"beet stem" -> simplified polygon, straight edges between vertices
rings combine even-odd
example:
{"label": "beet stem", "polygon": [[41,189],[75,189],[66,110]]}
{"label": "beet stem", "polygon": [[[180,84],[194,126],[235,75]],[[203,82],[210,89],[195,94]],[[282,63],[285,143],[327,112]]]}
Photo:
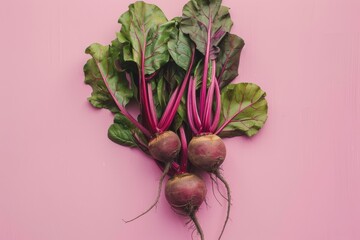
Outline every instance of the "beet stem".
{"label": "beet stem", "polygon": [[191,79],[190,80],[189,86],[190,94],[191,94],[189,99],[188,97],[188,101],[192,104],[190,104],[192,113],[192,118],[194,122],[197,129],[201,129],[202,127],[202,126],[198,110],[198,107],[196,101],[196,84],[194,78],[193,78]]}
{"label": "beet stem", "polygon": [[149,152],[147,144],[145,144],[135,131],[132,134],[138,146],[145,154],[149,154]]}
{"label": "beet stem", "polygon": [[212,109],[214,93],[215,84],[216,80],[216,76],[215,75],[216,71],[213,71],[216,69],[216,65],[215,60],[212,60],[212,70],[213,70],[211,79],[211,83],[207,93],[203,119],[204,129],[205,131],[209,131],[211,124]]}
{"label": "beet stem", "polygon": [[207,86],[208,70],[209,61],[210,53],[211,31],[212,33],[212,20],[211,22],[212,17],[210,14],[209,19],[210,19],[209,23],[208,28],[207,27],[208,33],[206,47],[205,57],[204,64],[204,68],[202,82],[200,100],[200,116],[203,117],[203,114],[204,112]]}
{"label": "beet stem", "polygon": [[160,127],[163,131],[168,129],[174,118],[179,106],[185,90],[188,84],[194,60],[195,54],[195,48],[196,47],[192,46],[192,53],[191,60],[189,64],[187,72],[185,76],[181,85],[180,90],[177,94],[176,92],[176,99],[174,104],[167,116],[164,116],[166,120],[167,120],[163,126],[164,127]]}
{"label": "beet stem", "polygon": [[216,129],[219,123],[221,111],[221,95],[220,90],[217,79],[215,82],[215,87],[216,105],[216,110],[215,110],[213,122],[210,128],[210,132],[214,132]]}
{"label": "beet stem", "polygon": [[168,102],[167,107],[166,107],[164,112],[158,125],[160,129],[162,129],[164,131],[166,130],[165,127],[163,127],[168,118],[172,108],[174,108],[174,105],[176,100],[177,94],[179,90],[179,87],[177,87],[172,94]]}
{"label": "beet stem", "polygon": [[190,89],[193,87],[193,80],[191,77],[189,84],[188,94],[187,101],[187,108],[188,122],[191,129],[193,133],[197,134],[198,133],[198,129],[195,127],[194,120],[195,116],[193,116],[193,107],[191,93]]}
{"label": "beet stem", "polygon": [[108,82],[104,79],[107,79],[107,75],[105,75],[100,67],[98,62],[96,60],[96,64],[99,70],[102,77],[104,83],[112,98],[122,114],[138,128],[139,128],[142,133],[148,137],[152,136],[151,135],[149,131],[141,124],[133,118],[131,114],[128,112],[124,106],[120,104],[111,89]]}
{"label": "beet stem", "polygon": [[149,108],[150,112],[150,116],[155,125],[156,130],[159,130],[157,129],[158,125],[158,121],[157,119],[155,107],[153,98],[153,94],[152,89],[151,82],[148,82],[147,85],[148,89],[147,94],[148,92]]}
{"label": "beet stem", "polygon": [[196,216],[195,212],[194,212],[190,214],[190,217],[194,224],[197,230],[197,231],[201,238],[201,240],[204,240],[204,235],[201,227]]}
{"label": "beet stem", "polygon": [[182,172],[186,172],[187,168],[188,154],[188,149],[186,137],[185,131],[183,126],[181,126],[179,130],[180,132],[181,147],[182,149],[181,154],[180,167],[180,171]]}
{"label": "beet stem", "polygon": [[154,117],[151,111],[151,107],[149,101],[149,94],[147,90],[146,82],[145,69],[145,53],[143,52],[146,48],[146,41],[144,41],[144,45],[142,46],[141,57],[141,63],[139,71],[141,76],[140,77],[139,89],[140,95],[140,105],[141,105],[143,109],[142,108],[144,118],[143,120],[148,123],[149,127],[153,133],[156,132],[156,122],[154,121]]}
{"label": "beet stem", "polygon": [[219,171],[218,169],[215,173],[214,173],[217,178],[223,183],[226,188],[227,192],[227,200],[228,204],[227,211],[226,219],[223,226],[221,233],[218,239],[220,240],[223,234],[226,227],[227,223],[229,219],[231,203],[231,196],[229,184],[227,182],[224,178]]}
{"label": "beet stem", "polygon": [[154,208],[157,204],[159,200],[162,188],[162,184],[165,177],[169,171],[171,164],[171,162],[167,162],[169,163],[166,163],[165,167],[161,176],[159,183],[157,196],[154,202],[147,210],[136,217],[132,219],[128,220],[124,220],[125,223],[128,223],[133,221],[141,217],[147,213]]}
{"label": "beet stem", "polygon": [[148,76],[145,76],[145,80],[148,81],[152,80],[158,73],[160,71],[155,71],[155,72]]}

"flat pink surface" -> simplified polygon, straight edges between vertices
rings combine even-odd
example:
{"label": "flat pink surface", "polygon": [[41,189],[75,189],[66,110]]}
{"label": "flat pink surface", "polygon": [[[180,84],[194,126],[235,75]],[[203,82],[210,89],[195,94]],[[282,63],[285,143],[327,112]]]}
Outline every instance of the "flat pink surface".
{"label": "flat pink surface", "polygon": [[[117,19],[127,8],[129,1],[121,0],[96,1],[92,0],[32,1],[11,0],[1,3],[0,12],[1,73],[0,156],[0,240],[117,240],[130,239],[178,240],[191,239],[191,227],[185,226],[186,220],[172,212],[163,195],[157,209],[135,222],[126,225],[122,220],[133,217],[147,206],[154,197],[160,172],[153,162],[138,151],[116,145],[107,139],[107,129],[113,119],[110,113],[93,109],[86,100],[92,90],[83,83],[82,67],[88,58],[83,51],[92,42],[109,43],[119,29]],[[239,81],[257,82],[266,92],[269,105],[269,119],[261,132],[252,139],[239,138],[227,139],[228,157],[223,166],[224,175],[232,187],[233,205],[230,221],[223,240],[360,240],[360,234],[360,2],[356,0],[283,0],[265,1],[243,0],[224,0],[224,4],[230,7],[234,25],[233,32],[243,37],[246,43],[241,60]],[[225,201],[216,193],[223,207],[217,203],[211,191],[210,180],[206,177],[209,188],[207,202],[198,213],[207,240],[217,239],[225,216]],[[152,0],[171,18],[181,13],[181,7],[186,1]]]}

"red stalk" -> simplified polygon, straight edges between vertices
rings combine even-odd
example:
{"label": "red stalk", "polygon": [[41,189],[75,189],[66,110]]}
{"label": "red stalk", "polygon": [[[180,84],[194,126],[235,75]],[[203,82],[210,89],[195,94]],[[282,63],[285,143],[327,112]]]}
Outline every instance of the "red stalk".
{"label": "red stalk", "polygon": [[182,149],[180,164],[180,173],[185,173],[187,170],[188,152],[187,147],[186,133],[185,135],[184,127],[182,125],[179,130],[180,132],[180,137]]}
{"label": "red stalk", "polygon": [[190,90],[194,88],[193,85],[194,82],[193,77],[190,77],[189,88],[188,88],[187,105],[187,112],[189,125],[193,133],[196,134],[198,133],[198,131],[194,124],[193,107],[192,98],[191,96],[192,94]]}
{"label": "red stalk", "polygon": [[214,88],[216,80],[216,75],[215,77],[216,71],[215,72],[216,65],[215,60],[212,60],[212,72],[211,83],[207,94],[205,108],[204,113],[204,117],[203,121],[204,125],[204,131],[209,131],[211,123],[212,107],[213,98],[214,92]]}
{"label": "red stalk", "polygon": [[151,82],[148,82],[147,85],[148,89],[147,89],[149,105],[150,114],[150,118],[151,118],[155,125],[155,130],[158,131],[157,125],[158,127],[158,122],[155,108],[154,104],[153,95],[152,89]]}
{"label": "red stalk", "polygon": [[188,83],[190,75],[194,60],[195,53],[195,49],[193,45],[192,50],[192,55],[189,67],[183,81],[179,92],[176,97],[176,100],[174,105],[169,113],[164,113],[163,116],[167,120],[163,126],[160,126],[160,129],[164,131],[164,130],[168,129],[171,123],[174,118],[176,113],[182,97]]}
{"label": "red stalk", "polygon": [[145,80],[148,81],[152,80],[158,73],[158,71],[156,71],[150,75],[145,77]]}
{"label": "red stalk", "polygon": [[165,130],[163,127],[165,123],[168,119],[168,116],[171,111],[171,110],[174,106],[176,100],[177,94],[179,90],[179,87],[177,87],[174,91],[170,98],[166,108],[162,116],[158,125],[159,128]]}
{"label": "red stalk", "polygon": [[[140,96],[140,101],[142,109],[143,122],[147,123],[152,133],[156,132],[156,126],[154,122],[152,120],[150,112],[148,96],[146,84],[145,79],[145,75],[143,69],[141,69],[140,72],[141,72],[139,88]],[[144,58],[143,55],[142,58]]]}
{"label": "red stalk", "polygon": [[192,81],[192,85],[190,86],[189,84],[189,90],[187,91],[191,92],[191,95],[189,99],[188,97],[188,100],[191,99],[191,107],[192,111],[193,121],[194,122],[197,129],[201,129],[202,127],[202,125],[198,111],[196,97],[196,85],[194,80],[193,78],[189,80]]}
{"label": "red stalk", "polygon": [[96,61],[95,61],[98,68],[102,77],[103,81],[111,96],[117,106],[122,114],[130,120],[143,134],[149,138],[151,135],[149,131],[141,124],[132,117],[128,112],[124,106],[119,103],[111,89],[108,83],[105,79],[107,79],[107,75],[105,76],[98,62]]}
{"label": "red stalk", "polygon": [[208,31],[207,42],[205,55],[204,68],[202,82],[200,98],[200,115],[203,120],[204,117],[204,112],[206,96],[207,81],[208,73],[208,68],[210,51],[211,33],[212,26],[211,15],[209,15],[209,24],[207,29]]}
{"label": "red stalk", "polygon": [[216,129],[219,123],[221,110],[221,99],[220,88],[217,79],[215,79],[215,90],[216,104],[216,108],[214,116],[213,122],[210,128],[210,132],[214,132]]}
{"label": "red stalk", "polygon": [[[140,74],[139,93],[140,91],[140,100],[142,108],[143,121],[145,121],[150,129],[151,132],[154,133],[156,132],[156,124],[154,116],[151,112],[149,101],[149,94],[147,91],[146,83],[145,68],[144,70],[145,62],[145,54],[144,52],[146,48],[146,41],[144,41],[141,51],[141,65],[139,70]],[[146,32],[145,36],[145,38],[147,34]]]}
{"label": "red stalk", "polygon": [[141,150],[147,154],[148,154],[148,148],[147,144],[145,144],[135,131],[133,132],[132,133],[132,134],[134,138],[134,139],[138,145]]}

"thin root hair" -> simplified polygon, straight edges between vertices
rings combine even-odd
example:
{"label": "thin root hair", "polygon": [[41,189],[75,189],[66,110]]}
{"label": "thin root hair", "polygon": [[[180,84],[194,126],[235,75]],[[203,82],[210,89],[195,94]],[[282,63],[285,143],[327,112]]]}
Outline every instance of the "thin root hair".
{"label": "thin root hair", "polygon": [[159,200],[161,193],[163,180],[164,180],[166,176],[169,171],[171,164],[170,162],[166,164],[160,179],[159,182],[157,195],[155,200],[153,204],[145,211],[139,215],[132,219],[128,220],[122,220],[126,223],[132,222],[133,221],[141,217],[153,209],[157,204]]}
{"label": "thin root hair", "polygon": [[[210,174],[211,181],[211,185],[212,193],[214,197],[220,206],[222,206],[222,205],[216,195],[214,189],[214,184],[215,180],[212,174],[210,172],[209,176]],[[218,189],[218,185],[216,181],[216,183]],[[219,189],[218,190],[219,192]]]}
{"label": "thin root hair", "polygon": [[221,232],[218,239],[220,240],[223,234],[230,216],[231,200],[230,186],[221,174],[219,170],[217,170],[214,174],[224,185],[227,191],[227,200],[228,204],[226,218]]}
{"label": "thin root hair", "polygon": [[195,212],[194,212],[190,214],[190,217],[194,224],[198,233],[200,236],[201,240],[204,240],[204,235],[201,227],[196,216]]}

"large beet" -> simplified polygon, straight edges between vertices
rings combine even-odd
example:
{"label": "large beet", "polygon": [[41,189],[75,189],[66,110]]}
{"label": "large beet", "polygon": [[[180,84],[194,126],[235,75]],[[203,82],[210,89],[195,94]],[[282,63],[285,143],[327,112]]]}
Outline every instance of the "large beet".
{"label": "large beet", "polygon": [[191,163],[195,166],[210,173],[215,175],[223,183],[226,188],[227,192],[227,201],[228,203],[226,219],[223,226],[219,239],[220,239],[225,229],[227,223],[229,219],[231,204],[231,196],[229,184],[227,182],[221,174],[219,168],[225,159],[226,155],[226,148],[224,143],[220,137],[214,134],[206,134],[193,137],[189,144],[188,149],[188,156]]}
{"label": "large beet", "polygon": [[208,134],[206,135],[202,135],[193,137],[189,144],[188,149],[188,153],[190,162],[195,166],[199,168],[208,172],[216,172],[221,164],[222,164],[226,156],[226,148],[224,143],[221,138],[216,135],[212,134]]}
{"label": "large beet", "polygon": [[162,162],[167,163],[177,159],[178,156],[181,148],[181,143],[179,138],[177,134],[171,131],[166,131],[158,135],[149,142],[148,146],[150,154],[157,160],[158,160]]}

